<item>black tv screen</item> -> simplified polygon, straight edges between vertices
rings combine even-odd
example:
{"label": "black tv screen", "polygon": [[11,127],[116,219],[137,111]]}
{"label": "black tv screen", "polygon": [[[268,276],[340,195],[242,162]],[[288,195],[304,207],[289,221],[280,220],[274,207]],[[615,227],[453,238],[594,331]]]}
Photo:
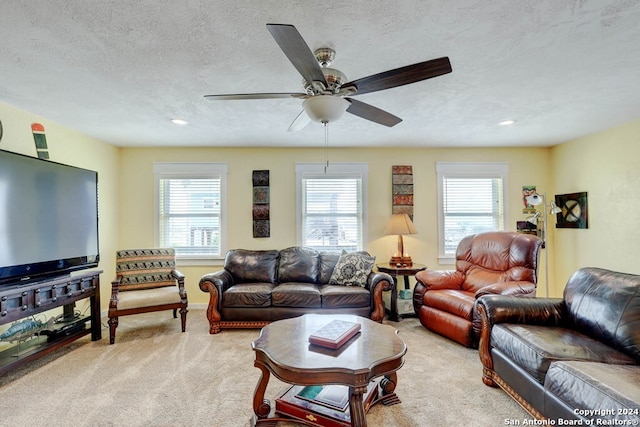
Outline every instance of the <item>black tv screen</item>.
{"label": "black tv screen", "polygon": [[44,276],[64,275],[76,270],[97,267],[99,260],[98,227],[98,179],[97,172],[1,150],[0,151],[0,284],[10,284],[39,279]]}

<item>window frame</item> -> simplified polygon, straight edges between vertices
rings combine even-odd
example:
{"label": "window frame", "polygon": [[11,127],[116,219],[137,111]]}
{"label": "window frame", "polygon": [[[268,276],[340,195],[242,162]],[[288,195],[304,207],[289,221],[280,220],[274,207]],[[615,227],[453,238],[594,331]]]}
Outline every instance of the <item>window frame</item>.
{"label": "window frame", "polygon": [[455,254],[447,254],[445,251],[445,233],[444,226],[445,222],[444,207],[444,178],[464,178],[475,179],[500,178],[502,181],[502,206],[503,210],[502,221],[499,230],[504,230],[505,226],[508,222],[508,185],[509,163],[503,162],[436,162],[437,187],[438,225],[438,256],[439,264],[455,264]]}
{"label": "window frame", "polygon": [[197,178],[220,178],[220,254],[216,256],[206,255],[188,255],[176,253],[176,261],[177,265],[213,265],[224,259],[227,251],[227,227],[226,223],[227,213],[227,179],[228,165],[225,163],[204,162],[198,163],[153,162],[154,186],[154,240],[156,246],[160,246],[160,180],[170,178],[182,179]]}
{"label": "window frame", "polygon": [[364,163],[350,162],[330,163],[328,168],[324,162],[322,163],[296,163],[295,167],[296,177],[296,241],[299,246],[304,245],[302,228],[303,222],[303,203],[304,199],[303,190],[303,180],[310,178],[347,178],[351,177],[360,179],[361,186],[360,190],[361,198],[360,202],[361,234],[361,247],[356,250],[366,250],[368,243],[368,164]]}

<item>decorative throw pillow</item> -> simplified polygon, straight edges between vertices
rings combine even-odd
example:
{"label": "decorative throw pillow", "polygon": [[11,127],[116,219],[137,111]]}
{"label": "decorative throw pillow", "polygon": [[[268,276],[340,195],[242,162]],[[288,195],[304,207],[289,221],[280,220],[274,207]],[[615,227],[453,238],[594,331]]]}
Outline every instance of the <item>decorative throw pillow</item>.
{"label": "decorative throw pillow", "polygon": [[371,256],[365,252],[357,252],[347,253],[343,252],[336,264],[328,284],[336,285],[357,286],[366,286],[368,277],[372,270],[375,262],[375,257]]}

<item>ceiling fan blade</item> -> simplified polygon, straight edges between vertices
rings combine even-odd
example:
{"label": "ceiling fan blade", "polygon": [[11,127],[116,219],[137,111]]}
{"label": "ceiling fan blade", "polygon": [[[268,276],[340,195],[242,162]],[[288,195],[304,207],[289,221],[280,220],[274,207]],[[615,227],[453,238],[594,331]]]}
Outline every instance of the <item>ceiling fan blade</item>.
{"label": "ceiling fan blade", "polygon": [[402,121],[402,119],[392,114],[366,103],[350,98],[344,98],[351,104],[346,111],[350,113],[370,121],[390,127],[394,126]]}
{"label": "ceiling fan blade", "polygon": [[324,75],[314,55],[298,31],[293,25],[283,24],[267,24],[267,27],[276,42],[289,60],[308,83],[316,81],[322,82],[326,88],[328,85]]}
{"label": "ceiling fan blade", "polygon": [[203,96],[207,99],[212,100],[240,100],[263,99],[292,98],[305,98],[309,96],[305,93],[251,93],[247,94],[231,94],[209,95]]}
{"label": "ceiling fan blade", "polygon": [[443,57],[411,65],[406,66],[365,77],[343,84],[342,87],[354,86],[358,89],[356,95],[378,91],[413,83],[452,72],[451,64],[448,57]]}
{"label": "ceiling fan blade", "polygon": [[302,110],[294,120],[291,124],[288,129],[288,132],[292,132],[299,131],[306,127],[311,121],[311,120],[304,110]]}

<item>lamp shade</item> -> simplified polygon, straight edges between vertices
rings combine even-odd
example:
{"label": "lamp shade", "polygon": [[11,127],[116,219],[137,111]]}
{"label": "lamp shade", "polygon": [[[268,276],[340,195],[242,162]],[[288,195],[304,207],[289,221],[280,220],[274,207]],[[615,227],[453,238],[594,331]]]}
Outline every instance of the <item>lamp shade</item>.
{"label": "lamp shade", "polygon": [[393,214],[388,223],[385,230],[385,234],[390,235],[404,235],[417,234],[417,231],[409,216],[405,213],[401,214]]}
{"label": "lamp shade", "polygon": [[318,95],[306,99],[303,103],[303,109],[311,120],[322,123],[327,123],[335,121],[339,119],[350,105],[348,101],[340,97],[328,95]]}
{"label": "lamp shade", "polygon": [[528,222],[532,224],[537,224],[538,220],[538,219],[542,217],[542,215],[540,212],[536,212],[535,214],[531,216],[526,219],[527,221]]}
{"label": "lamp shade", "polygon": [[543,203],[543,199],[540,195],[536,194],[531,194],[533,195],[530,195],[525,198],[528,204],[535,206],[539,205]]}

